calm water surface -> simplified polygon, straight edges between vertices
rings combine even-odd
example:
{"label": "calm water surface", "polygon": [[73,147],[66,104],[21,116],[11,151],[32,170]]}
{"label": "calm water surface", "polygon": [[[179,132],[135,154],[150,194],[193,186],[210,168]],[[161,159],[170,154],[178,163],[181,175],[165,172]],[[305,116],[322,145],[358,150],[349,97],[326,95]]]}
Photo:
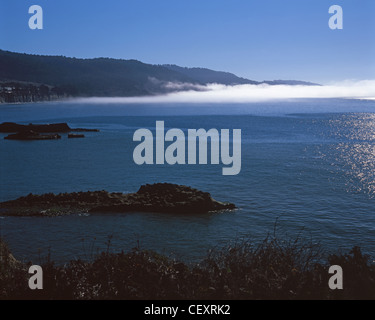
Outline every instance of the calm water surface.
{"label": "calm water surface", "polygon": [[[16,257],[37,262],[50,251],[55,261],[64,262],[74,258],[89,258],[99,250],[106,249],[109,239],[111,251],[127,250],[140,244],[142,248],[153,249],[186,260],[201,259],[210,248],[244,236],[260,242],[272,229],[277,218],[281,233],[293,236],[303,228],[305,235],[319,241],[329,250],[346,249],[358,244],[369,253],[375,253],[375,112],[375,102],[347,100],[295,100],[281,102],[233,105],[152,105],[48,103],[0,106],[0,122],[9,121],[25,123],[67,122],[72,127],[99,128],[100,132],[87,133],[85,139],[68,139],[64,133],[59,141],[11,141],[2,139],[6,134],[0,134],[0,200],[5,201],[31,193],[35,194],[95,190],[134,192],[144,183],[168,182],[188,185],[211,193],[214,198],[235,203],[240,208],[236,211],[201,215],[184,215],[141,213],[133,213],[110,215],[75,215],[51,218],[27,217],[0,217],[0,232],[9,244]],[[164,120],[166,128],[242,129],[242,170],[238,176],[225,176],[221,174],[222,165],[136,166],[131,155],[136,145],[132,140],[133,132],[140,127],[154,129],[156,120]]]}

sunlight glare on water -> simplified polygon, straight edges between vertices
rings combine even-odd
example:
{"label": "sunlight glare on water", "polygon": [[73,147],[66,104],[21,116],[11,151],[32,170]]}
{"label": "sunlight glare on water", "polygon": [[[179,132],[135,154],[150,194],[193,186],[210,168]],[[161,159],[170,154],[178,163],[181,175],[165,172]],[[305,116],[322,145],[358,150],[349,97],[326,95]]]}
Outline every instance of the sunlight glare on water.
{"label": "sunlight glare on water", "polygon": [[[210,193],[216,200],[233,202],[239,207],[237,211],[199,216],[194,215],[129,213],[120,215],[76,215],[52,218],[28,217],[3,217],[0,221],[0,231],[16,257],[37,261],[50,250],[55,261],[62,263],[77,257],[85,258],[92,250],[105,249],[108,236],[112,235],[111,246],[113,251],[129,250],[139,242],[143,248],[176,255],[190,261],[204,257],[209,248],[243,237],[248,237],[255,241],[262,241],[273,228],[277,219],[283,234],[296,235],[303,227],[308,237],[321,242],[327,250],[348,249],[355,245],[361,246],[367,253],[375,252],[373,237],[375,230],[375,113],[375,102],[339,100],[309,100],[247,105],[194,105],[159,107],[144,105],[80,105],[53,103],[11,106],[3,106],[0,110],[0,121],[12,121],[24,123],[48,123],[67,122],[72,128],[100,128],[100,132],[85,132],[85,139],[68,139],[65,133],[59,141],[12,141],[2,139],[6,134],[0,134],[0,201],[9,200],[32,193],[36,194],[102,190],[113,192],[136,192],[144,183],[167,182],[187,185]],[[142,127],[155,131],[155,121],[164,120],[166,128],[180,128],[185,131],[189,128],[242,129],[242,166],[240,174],[233,176],[222,176],[222,165],[157,165],[139,166],[134,163],[132,156],[135,144],[132,139],[135,130]]]}

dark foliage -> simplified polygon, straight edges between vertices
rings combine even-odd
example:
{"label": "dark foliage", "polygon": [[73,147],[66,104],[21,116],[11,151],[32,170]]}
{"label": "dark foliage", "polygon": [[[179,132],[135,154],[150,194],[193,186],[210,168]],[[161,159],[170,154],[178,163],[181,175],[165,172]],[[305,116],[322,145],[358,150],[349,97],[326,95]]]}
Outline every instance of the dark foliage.
{"label": "dark foliage", "polygon": [[[320,246],[300,239],[284,240],[269,237],[259,245],[254,245],[247,241],[241,241],[220,249],[211,250],[205,259],[200,264],[188,265],[156,253],[135,248],[130,252],[112,253],[108,250],[100,254],[92,261],[74,260],[64,266],[56,266],[48,257],[43,264],[44,290],[28,290],[28,265],[17,262],[9,256],[10,252],[5,244],[1,242],[0,279],[0,299],[7,299],[375,299],[375,270],[367,255],[363,255],[358,247],[345,254],[330,255],[325,261]],[[340,265],[344,271],[344,290],[330,290],[328,286],[329,275],[328,270],[332,264]]]}
{"label": "dark foliage", "polygon": [[[0,81],[5,84],[0,90],[0,102],[29,102],[58,99],[65,97],[87,97],[91,96],[108,97],[118,96],[123,97],[152,95],[184,90],[205,90],[201,86],[211,83],[216,83],[228,85],[249,84],[260,84],[260,82],[238,77],[232,73],[215,71],[203,68],[185,68],[173,65],[153,65],[134,60],[126,60],[105,58],[85,59],[70,58],[62,56],[48,56],[24,54],[0,50]],[[299,81],[285,81],[279,80],[266,82],[270,84],[294,84],[312,85],[311,83]],[[13,82],[12,87],[6,84]],[[10,90],[4,87],[13,88]]]}
{"label": "dark foliage", "polygon": [[163,65],[167,68],[185,75],[197,81],[202,84],[213,83],[218,83],[227,85],[250,84],[260,84],[259,82],[243,78],[238,77],[232,73],[216,71],[204,68],[192,68],[180,67],[176,65]]}
{"label": "dark foliage", "polygon": [[[61,56],[47,56],[23,54],[4,51],[0,50],[0,81],[10,82],[11,81],[20,83],[24,82],[31,83],[46,84],[52,88],[50,93],[60,96],[140,96],[167,92],[172,90],[165,85],[169,82],[179,82],[196,83],[196,81],[184,75],[160,66],[146,64],[136,60],[122,60],[105,58],[87,59],[83,59],[69,58]],[[45,87],[40,90],[44,93]]]}

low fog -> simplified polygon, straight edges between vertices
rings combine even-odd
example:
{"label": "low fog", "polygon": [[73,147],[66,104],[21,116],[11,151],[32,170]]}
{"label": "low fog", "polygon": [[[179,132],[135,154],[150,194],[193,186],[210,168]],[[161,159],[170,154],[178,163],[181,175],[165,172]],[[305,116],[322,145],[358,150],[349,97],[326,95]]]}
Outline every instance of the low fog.
{"label": "low fog", "polygon": [[[164,95],[157,96],[137,97],[110,97],[98,98],[98,97],[74,99],[73,102],[92,103],[191,103],[244,103],[262,101],[290,99],[305,98],[340,98],[363,99],[375,99],[375,80],[364,80],[362,81],[346,81],[322,86],[280,85],[269,85],[265,84],[257,85],[241,85],[229,86],[218,84],[210,84],[206,86],[200,86],[191,90],[176,92]],[[168,83],[169,88],[173,88],[183,87],[183,84]]]}

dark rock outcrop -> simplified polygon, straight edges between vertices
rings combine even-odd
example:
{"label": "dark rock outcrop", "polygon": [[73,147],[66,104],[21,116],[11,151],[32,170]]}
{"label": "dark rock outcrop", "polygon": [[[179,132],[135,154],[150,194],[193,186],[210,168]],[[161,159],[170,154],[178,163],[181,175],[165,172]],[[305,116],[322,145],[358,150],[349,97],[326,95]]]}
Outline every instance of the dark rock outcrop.
{"label": "dark rock outcrop", "polygon": [[19,133],[27,131],[32,131],[38,133],[57,133],[80,132],[98,132],[98,129],[87,129],[81,128],[73,129],[69,127],[67,123],[43,124],[31,124],[25,125],[9,122],[5,122],[0,124],[0,133]]}
{"label": "dark rock outcrop", "polygon": [[96,213],[154,212],[175,213],[205,213],[213,211],[230,210],[237,208],[231,203],[225,203],[214,200],[209,193],[200,191],[187,186],[165,183],[159,183],[151,185],[144,185],[135,193],[126,194],[120,193],[110,193],[106,191],[96,191],[65,193],[56,195],[51,193],[40,195],[29,194],[28,196],[0,203],[0,215],[39,216],[53,216],[87,212]]}
{"label": "dark rock outcrop", "polygon": [[4,139],[13,140],[43,140],[60,139],[61,137],[60,135],[56,134],[41,134],[37,132],[35,132],[31,130],[26,130],[15,134],[11,134],[5,137],[4,138]]}
{"label": "dark rock outcrop", "polygon": [[70,133],[69,135],[68,133],[68,138],[84,138],[85,137],[84,134],[80,134]]}
{"label": "dark rock outcrop", "polygon": [[95,129],[79,128],[75,128],[70,130],[72,132],[98,132],[101,130]]}
{"label": "dark rock outcrop", "polygon": [[[26,125],[18,124],[10,122],[5,122],[0,124],[0,133],[15,133],[4,137],[4,139],[15,140],[40,140],[59,139],[62,137],[56,133],[80,132],[98,132],[98,129],[89,129],[79,128],[73,129],[69,127],[67,123],[43,124],[32,124]],[[81,138],[85,136],[82,134],[71,134],[70,138]],[[55,133],[55,134],[42,134],[40,133]]]}
{"label": "dark rock outcrop", "polygon": [[0,125],[0,132],[5,133],[12,133],[28,131],[33,131],[37,133],[59,133],[70,132],[71,128],[65,123],[47,124],[33,124],[25,125],[9,122],[5,122],[1,124]]}

